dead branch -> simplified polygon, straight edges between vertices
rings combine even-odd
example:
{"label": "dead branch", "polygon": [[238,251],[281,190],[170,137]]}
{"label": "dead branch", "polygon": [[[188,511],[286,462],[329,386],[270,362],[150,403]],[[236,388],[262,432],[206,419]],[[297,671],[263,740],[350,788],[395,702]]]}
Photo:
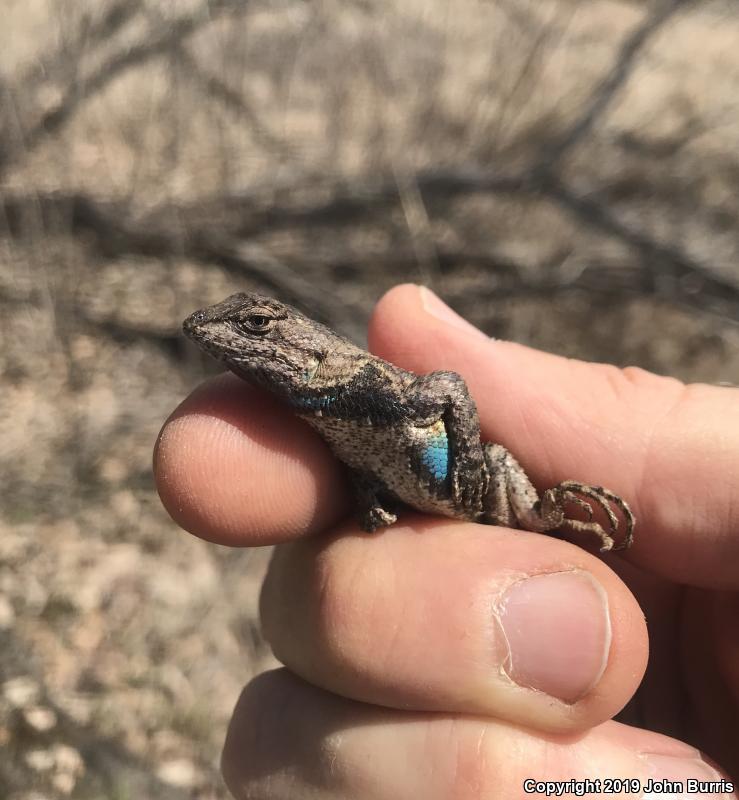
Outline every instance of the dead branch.
{"label": "dead branch", "polygon": [[656,295],[685,303],[703,310],[710,310],[731,318],[739,319],[739,285],[717,274],[707,265],[699,262],[677,247],[658,241],[646,232],[634,228],[623,222],[592,194],[586,198],[579,196],[553,177],[547,177],[541,185],[542,193],[575,216],[585,225],[614,237],[634,249],[641,257],[642,267],[639,271],[640,281],[639,293]]}
{"label": "dead branch", "polygon": [[[138,44],[124,47],[109,57],[90,75],[74,79],[63,90],[61,99],[35,122],[21,119],[21,127],[24,131],[23,142],[14,147],[9,141],[3,141],[0,150],[0,173],[21,156],[30,153],[47,137],[59,131],[84,104],[104,90],[112,81],[132,68],[140,66],[154,58],[167,55],[172,47],[182,42],[210,23],[222,13],[245,10],[248,4],[242,0],[211,0],[194,13],[171,21]],[[14,90],[10,87],[5,88],[14,95]]]}
{"label": "dead branch", "polygon": [[[241,279],[251,276],[297,303],[312,308],[325,319],[336,319],[341,309],[336,307],[328,293],[302,277],[299,270],[275,258],[257,244],[215,229],[207,225],[152,228],[130,223],[126,209],[119,203],[103,203],[83,194],[52,194],[29,197],[8,196],[0,198],[0,218],[8,235],[22,237],[28,230],[33,236],[40,225],[46,232],[57,231],[79,237],[105,258],[118,258],[129,256],[141,256],[164,259],[179,258],[218,265]],[[177,212],[170,208],[166,216],[172,218]],[[352,312],[347,308],[346,318],[351,320]]]}
{"label": "dead branch", "polygon": [[71,39],[64,39],[56,50],[47,56],[36,61],[15,84],[16,91],[26,93],[37,91],[40,84],[52,79],[56,79],[67,70],[70,63],[77,63],[81,53],[90,51],[107,42],[138,14],[141,8],[141,0],[118,0],[112,2],[99,18],[91,19],[89,14],[83,16]]}
{"label": "dead branch", "polygon": [[547,148],[540,161],[545,169],[550,169],[587,136],[612,104],[639,64],[639,58],[648,44],[672,17],[692,0],[664,0],[651,14],[647,14],[643,20],[624,41],[613,63],[600,83],[593,89],[582,113],[559,138],[551,147]]}
{"label": "dead branch", "polygon": [[[585,225],[627,245],[635,253],[633,261],[616,265],[586,264],[573,277],[555,267],[539,270],[535,280],[525,277],[531,273],[491,252],[469,252],[438,249],[436,256],[441,271],[470,264],[489,268],[494,296],[550,296],[577,288],[617,296],[635,295],[661,297],[735,320],[739,317],[739,286],[681,250],[623,222],[593,196],[581,197],[554,178],[505,178],[473,171],[421,173],[415,181],[426,205],[442,203],[464,193],[497,192],[547,198]],[[326,258],[312,254],[291,264],[276,258],[263,247],[238,233],[197,220],[190,209],[171,207],[152,214],[150,218],[187,220],[185,225],[142,225],[131,222],[126,208],[119,204],[105,204],[83,194],[3,197],[0,203],[0,218],[5,220],[6,235],[23,236],[25,218],[32,218],[48,229],[59,228],[82,238],[103,257],[147,256],[165,259],[178,258],[219,265],[239,278],[255,278],[276,292],[330,320],[342,311],[325,292],[316,288],[302,273],[319,265],[327,269],[365,270],[381,259],[385,267],[407,272],[418,268],[418,257],[410,241],[407,247],[394,247],[382,256],[340,251]],[[365,184],[356,182],[351,193],[342,185],[333,199],[313,207],[260,209],[260,217],[297,228],[312,227],[318,218],[328,224],[333,213],[345,222],[348,213],[342,214],[342,202],[348,203],[350,217],[361,215],[363,200],[369,213],[382,197],[386,211],[400,203],[395,180]],[[344,309],[344,325],[351,327],[352,309]]]}
{"label": "dead branch", "polygon": [[288,155],[289,149],[285,141],[272,132],[258,116],[241,93],[233,89],[217,76],[208,72],[188,51],[186,47],[180,46],[178,42],[174,47],[174,54],[178,64],[182,67],[201,89],[207,97],[213,99],[222,104],[231,112],[243,120],[247,125],[255,140],[267,150],[274,152],[282,156]]}

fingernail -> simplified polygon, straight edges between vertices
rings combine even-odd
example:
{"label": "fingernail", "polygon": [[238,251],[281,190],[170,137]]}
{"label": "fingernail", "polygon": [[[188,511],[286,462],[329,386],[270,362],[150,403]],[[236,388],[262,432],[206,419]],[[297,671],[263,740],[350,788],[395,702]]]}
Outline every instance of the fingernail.
{"label": "fingernail", "polygon": [[723,797],[734,796],[728,794],[733,790],[710,765],[698,758],[693,759],[647,753],[640,754],[648,766],[648,778],[643,796],[644,800],[651,800],[658,797],[663,799],[692,798],[710,797],[716,800]]}
{"label": "fingernail", "polygon": [[569,571],[534,576],[519,581],[506,590],[497,609],[497,615],[507,647],[503,667],[509,678],[519,685],[538,690],[572,704],[585,695],[597,684],[606,667],[611,641],[611,629],[606,592],[590,574],[582,571]]}
{"label": "fingernail", "polygon": [[447,305],[434,293],[426,287],[420,286],[420,292],[421,302],[423,307],[426,312],[445,323],[450,325],[466,333],[490,342],[490,337],[468,322],[454,311]]}

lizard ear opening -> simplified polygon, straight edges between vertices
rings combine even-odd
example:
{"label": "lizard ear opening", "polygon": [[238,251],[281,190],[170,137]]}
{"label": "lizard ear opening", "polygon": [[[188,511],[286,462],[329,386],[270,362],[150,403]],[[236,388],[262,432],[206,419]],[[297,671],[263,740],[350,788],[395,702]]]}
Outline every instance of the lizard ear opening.
{"label": "lizard ear opening", "polygon": [[306,384],[310,384],[316,377],[320,377],[320,372],[324,357],[323,354],[315,352],[310,359],[303,372],[303,377]]}

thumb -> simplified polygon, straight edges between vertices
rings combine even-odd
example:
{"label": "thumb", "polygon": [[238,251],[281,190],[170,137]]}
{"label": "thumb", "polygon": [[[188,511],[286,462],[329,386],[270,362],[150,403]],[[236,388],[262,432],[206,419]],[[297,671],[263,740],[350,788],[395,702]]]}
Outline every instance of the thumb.
{"label": "thumb", "polygon": [[380,300],[370,324],[370,348],[382,357],[420,374],[439,369],[451,369],[463,375],[479,408],[483,440],[497,441],[512,451],[541,490],[567,478],[606,486],[629,502],[636,515],[635,544],[627,556],[638,564],[674,581],[711,588],[739,588],[739,389],[686,384],[637,369],[587,363],[548,354],[512,343],[491,340],[457,315],[428,290],[406,284],[393,289]]}

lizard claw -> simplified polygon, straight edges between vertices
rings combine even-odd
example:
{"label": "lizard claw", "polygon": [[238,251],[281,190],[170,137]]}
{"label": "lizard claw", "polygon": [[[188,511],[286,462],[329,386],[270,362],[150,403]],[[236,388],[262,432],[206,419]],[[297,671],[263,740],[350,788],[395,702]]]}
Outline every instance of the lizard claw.
{"label": "lizard claw", "polygon": [[367,509],[362,515],[360,519],[360,526],[365,532],[374,533],[378,528],[390,526],[397,521],[397,515],[379,506],[374,506]]}
{"label": "lizard claw", "polygon": [[563,504],[566,503],[574,504],[584,511],[589,521],[591,521],[593,517],[593,509],[591,504],[585,501],[571,491],[564,491],[561,495],[561,500]]}
{"label": "lizard claw", "polygon": [[484,498],[487,492],[488,484],[487,479],[481,480],[480,476],[485,474],[482,461],[478,463],[473,461],[460,462],[452,474],[452,495],[454,503],[476,515],[482,511]]}
{"label": "lizard claw", "polygon": [[[574,531],[593,533],[601,539],[601,552],[626,549],[631,546],[633,539],[634,516],[629,507],[620,497],[604,487],[586,485],[575,481],[568,480],[561,483],[552,490],[557,497],[561,509],[566,504],[573,504],[584,510],[588,517],[588,521],[574,520],[565,516],[561,527]],[[592,505],[581,498],[586,497],[606,515],[610,528],[607,532],[599,523],[592,521],[593,511]],[[619,520],[611,505],[612,503],[621,513],[625,523],[625,530],[620,544],[615,544],[615,536],[619,530]]]}

